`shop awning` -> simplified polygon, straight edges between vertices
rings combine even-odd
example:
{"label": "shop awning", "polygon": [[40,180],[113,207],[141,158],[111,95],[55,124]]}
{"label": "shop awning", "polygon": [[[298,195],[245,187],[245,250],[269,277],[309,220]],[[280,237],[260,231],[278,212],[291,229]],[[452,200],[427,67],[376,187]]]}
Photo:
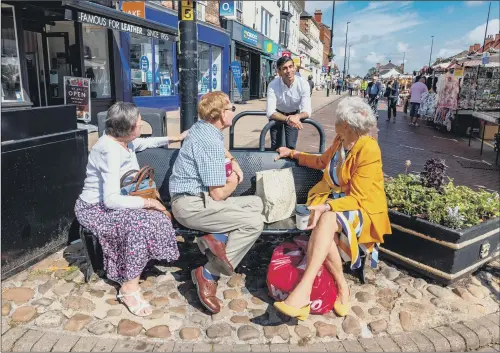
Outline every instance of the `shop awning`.
{"label": "shop awning", "polygon": [[170,28],[159,23],[141,18],[115,9],[86,1],[72,0],[63,0],[61,5],[69,9],[76,10],[76,13],[66,15],[67,19],[85,23],[89,23],[95,25],[99,25],[111,29],[162,39],[170,39],[165,37],[167,34],[176,36],[176,32]]}

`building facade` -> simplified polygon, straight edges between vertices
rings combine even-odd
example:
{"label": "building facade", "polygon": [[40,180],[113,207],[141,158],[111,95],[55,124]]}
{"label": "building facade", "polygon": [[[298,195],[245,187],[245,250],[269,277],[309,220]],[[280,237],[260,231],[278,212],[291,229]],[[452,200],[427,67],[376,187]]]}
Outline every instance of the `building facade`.
{"label": "building facade", "polygon": [[322,59],[323,45],[320,41],[320,26],[310,14],[306,12],[303,12],[300,18],[300,37],[299,50],[301,57],[301,76],[306,79],[310,76],[312,76],[315,83],[320,83],[321,79],[322,67],[321,69]]}
{"label": "building facade", "polygon": [[316,22],[320,25],[320,41],[322,44],[322,65],[327,67],[329,64],[329,58],[328,58],[330,51],[330,46],[332,34],[330,27],[322,23],[322,10],[316,10],[314,14],[314,18]]}

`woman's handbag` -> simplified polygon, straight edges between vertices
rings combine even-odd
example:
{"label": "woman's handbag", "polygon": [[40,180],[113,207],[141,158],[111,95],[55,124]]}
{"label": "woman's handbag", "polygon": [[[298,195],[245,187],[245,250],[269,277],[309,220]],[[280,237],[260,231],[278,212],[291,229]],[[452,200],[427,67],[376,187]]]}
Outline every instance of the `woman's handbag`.
{"label": "woman's handbag", "polygon": [[[155,181],[154,182],[155,173],[153,168],[149,166],[145,166],[138,170],[131,170],[125,173],[120,179],[121,195],[138,196],[147,199],[155,199],[165,206],[157,189]],[[167,211],[164,213],[172,220],[172,215]]]}
{"label": "woman's handbag", "polygon": [[265,219],[265,223],[272,223],[289,218],[294,215],[296,204],[296,196],[295,185],[291,167],[286,169],[278,169],[261,171],[256,173],[256,195],[262,198],[264,207],[263,214]]}

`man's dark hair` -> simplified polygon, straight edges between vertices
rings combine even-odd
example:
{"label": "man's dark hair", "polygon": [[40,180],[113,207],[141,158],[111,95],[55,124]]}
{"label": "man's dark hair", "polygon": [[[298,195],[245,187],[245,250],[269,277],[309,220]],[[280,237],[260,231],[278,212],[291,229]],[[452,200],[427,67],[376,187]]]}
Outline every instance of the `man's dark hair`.
{"label": "man's dark hair", "polygon": [[293,59],[291,57],[287,56],[283,56],[277,60],[277,65],[278,69],[281,69],[284,64],[291,61],[292,63],[293,61]]}

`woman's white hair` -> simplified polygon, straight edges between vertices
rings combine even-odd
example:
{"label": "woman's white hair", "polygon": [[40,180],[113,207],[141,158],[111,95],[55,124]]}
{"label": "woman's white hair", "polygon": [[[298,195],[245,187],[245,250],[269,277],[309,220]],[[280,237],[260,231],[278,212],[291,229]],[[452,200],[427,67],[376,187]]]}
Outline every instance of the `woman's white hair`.
{"label": "woman's white hair", "polygon": [[361,135],[366,134],[377,124],[373,111],[369,105],[359,97],[346,97],[348,98],[341,99],[336,110],[336,123],[345,122],[357,133]]}

